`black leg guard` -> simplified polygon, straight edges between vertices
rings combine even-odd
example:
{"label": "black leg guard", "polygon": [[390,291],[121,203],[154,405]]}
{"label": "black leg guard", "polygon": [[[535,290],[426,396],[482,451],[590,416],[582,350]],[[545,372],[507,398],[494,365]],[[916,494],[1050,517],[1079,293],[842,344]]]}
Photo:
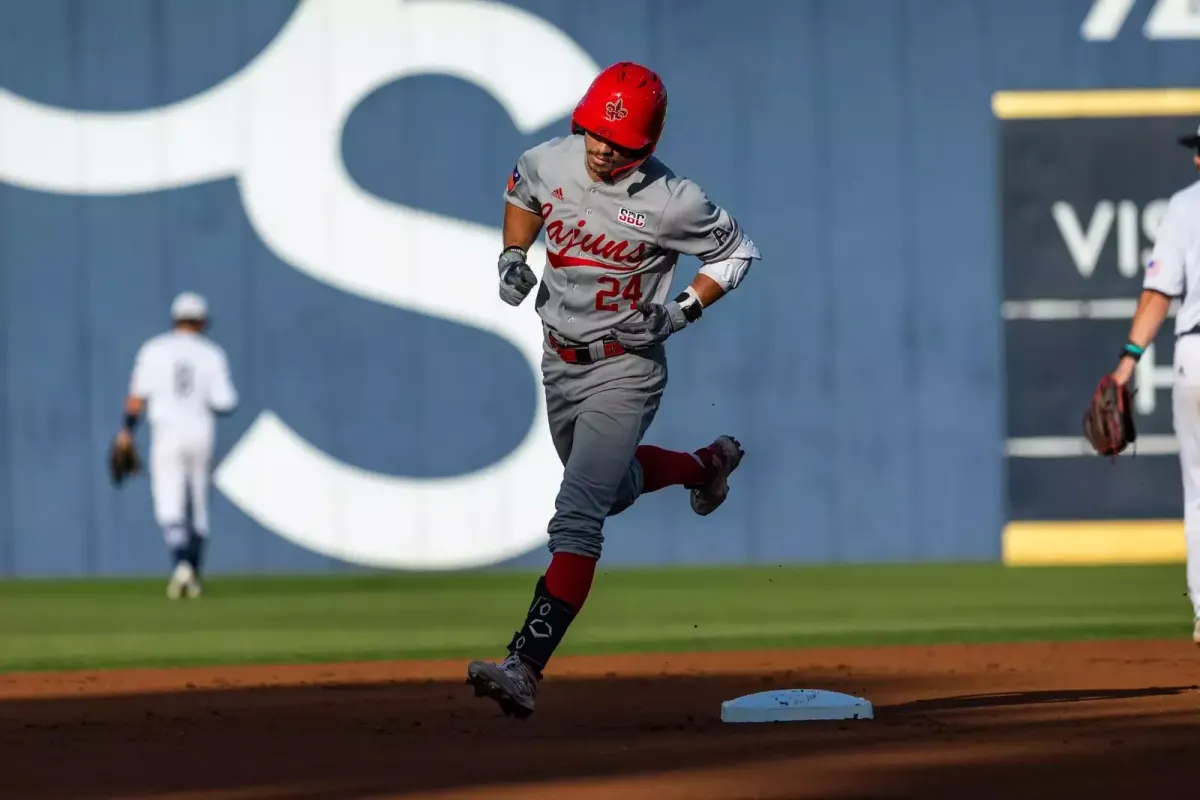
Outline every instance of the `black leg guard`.
{"label": "black leg guard", "polygon": [[530,607],[523,627],[515,633],[508,647],[509,652],[515,654],[535,669],[540,676],[551,656],[562,640],[576,613],[570,605],[549,594],[545,585],[545,577],[540,577],[536,586],[534,600]]}
{"label": "black leg guard", "polygon": [[198,577],[201,573],[206,541],[204,537],[190,531],[188,548],[191,562]]}

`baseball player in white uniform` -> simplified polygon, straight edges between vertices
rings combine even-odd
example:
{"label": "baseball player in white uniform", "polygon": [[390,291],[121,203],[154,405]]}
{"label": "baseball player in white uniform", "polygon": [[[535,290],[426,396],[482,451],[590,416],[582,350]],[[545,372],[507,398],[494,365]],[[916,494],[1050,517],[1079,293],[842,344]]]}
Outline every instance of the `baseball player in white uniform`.
{"label": "baseball player in white uniform", "polygon": [[[1200,645],[1200,334],[1200,184],[1199,180],[1172,195],[1159,230],[1151,258],[1146,265],[1143,286],[1126,344],[1112,378],[1123,387],[1132,379],[1136,364],[1147,346],[1154,341],[1167,315],[1172,297],[1182,297],[1175,324],[1176,345],[1174,358],[1173,423],[1180,447],[1187,557],[1187,583],[1194,614],[1193,641]],[[1200,172],[1200,131],[1193,135],[1180,137],[1179,144],[1193,150],[1193,163]]]}
{"label": "baseball player in white uniform", "polygon": [[125,423],[117,438],[117,446],[132,446],[134,428],[144,411],[150,427],[149,468],[155,517],[173,556],[174,569],[166,592],[171,599],[199,597],[201,590],[200,576],[204,546],[209,532],[208,507],[209,476],[215,436],[214,414],[227,414],[235,409],[239,398],[231,378],[226,352],[205,335],[210,320],[205,299],[196,293],[184,292],[176,297],[171,308],[173,328],[144,342],[137,354],[125,407]]}

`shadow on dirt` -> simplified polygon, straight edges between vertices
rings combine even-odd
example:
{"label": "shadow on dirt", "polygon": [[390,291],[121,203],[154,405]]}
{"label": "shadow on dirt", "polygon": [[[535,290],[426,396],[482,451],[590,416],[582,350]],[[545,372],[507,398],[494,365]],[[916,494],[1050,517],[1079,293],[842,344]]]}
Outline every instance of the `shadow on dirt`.
{"label": "shadow on dirt", "polygon": [[[669,771],[700,769],[740,774],[737,793],[688,795],[710,797],[941,797],[1038,796],[1038,786],[1106,798],[1105,790],[1140,785],[1144,797],[1172,797],[1164,782],[1188,777],[1200,751],[1200,712],[1193,698],[1179,698],[1192,686],[970,694],[878,705],[875,721],[789,725],[727,725],[719,722],[720,701],[785,683],[777,676],[574,679],[546,682],[536,715],[525,723],[505,718],[463,684],[449,682],[336,684],[202,690],[116,696],[0,701],[0,796],[18,798],[144,798],[176,793],[302,799],[416,795],[425,792],[535,784],[558,780],[646,778]],[[852,677],[835,674],[806,674],[803,683],[883,698],[931,695],[929,676]],[[1056,719],[1056,707],[1098,704],[1087,719]],[[986,758],[984,749],[1005,746],[1024,755]],[[936,691],[952,692],[969,688],[941,678]],[[842,784],[836,781],[848,758],[855,762]],[[921,753],[937,754],[938,764],[922,766]],[[1023,709],[1019,720],[1006,716],[1011,709]],[[1149,699],[1155,706],[1142,712],[1137,705]],[[948,758],[961,746],[962,759]],[[1036,775],[1037,786],[1021,782]],[[1030,709],[1044,712],[1031,721]]]}
{"label": "shadow on dirt", "polygon": [[920,700],[889,706],[890,711],[927,711],[988,708],[1006,706],[1024,706],[1054,703],[1071,703],[1104,700],[1129,699],[1176,695],[1200,689],[1199,685],[1169,687],[1154,687],[1139,689],[1079,690],[1035,691],[960,696]]}

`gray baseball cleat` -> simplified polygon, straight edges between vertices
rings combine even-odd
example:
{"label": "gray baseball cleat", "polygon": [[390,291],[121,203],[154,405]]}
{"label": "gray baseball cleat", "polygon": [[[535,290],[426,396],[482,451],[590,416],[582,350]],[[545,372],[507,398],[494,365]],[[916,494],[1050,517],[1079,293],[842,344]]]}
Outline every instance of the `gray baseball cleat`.
{"label": "gray baseball cleat", "polygon": [[474,687],[476,697],[489,697],[498,703],[505,716],[514,716],[520,719],[528,718],[534,710],[538,679],[533,670],[515,655],[510,655],[501,663],[474,661],[469,664],[467,670],[467,683]]}
{"label": "gray baseball cleat", "polygon": [[705,485],[690,487],[690,503],[694,512],[702,516],[710,514],[724,502],[728,494],[728,477],[739,465],[744,453],[738,441],[731,436],[724,435],[717,438],[708,448],[714,453],[715,473]]}

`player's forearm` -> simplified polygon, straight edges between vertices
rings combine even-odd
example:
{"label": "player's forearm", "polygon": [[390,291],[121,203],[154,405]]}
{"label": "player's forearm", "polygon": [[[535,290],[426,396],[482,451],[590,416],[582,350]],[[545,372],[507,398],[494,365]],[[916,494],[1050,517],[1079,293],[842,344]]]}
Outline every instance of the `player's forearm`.
{"label": "player's forearm", "polygon": [[1129,341],[1133,344],[1144,349],[1154,340],[1169,311],[1170,299],[1161,293],[1147,290],[1143,291],[1139,299],[1129,334]]}
{"label": "player's forearm", "polygon": [[123,424],[118,434],[118,441],[125,445],[131,443],[135,428],[145,408],[145,400],[130,394],[126,399],[124,406],[124,413]]}
{"label": "player's forearm", "polygon": [[527,252],[537,239],[542,227],[543,220],[540,215],[518,207],[510,203],[505,203],[505,210],[503,224],[503,248],[518,247]]}
{"label": "player's forearm", "polygon": [[736,288],[746,277],[752,261],[762,257],[757,246],[743,234],[737,245],[723,260],[704,263],[690,285],[690,290],[700,301],[703,307],[708,307]]}
{"label": "player's forearm", "polygon": [[144,410],[145,404],[145,399],[130,395],[126,399],[124,408],[126,416],[134,418],[140,417]]}
{"label": "player's forearm", "polygon": [[694,278],[690,286],[704,308],[708,308],[723,297],[726,293],[722,286],[706,275],[699,273]]}
{"label": "player's forearm", "polygon": [[1170,298],[1158,292],[1147,290],[1142,292],[1130,328],[1129,341],[1113,375],[1117,382],[1123,385],[1132,378],[1135,366],[1141,353],[1155,338],[1169,311]]}

